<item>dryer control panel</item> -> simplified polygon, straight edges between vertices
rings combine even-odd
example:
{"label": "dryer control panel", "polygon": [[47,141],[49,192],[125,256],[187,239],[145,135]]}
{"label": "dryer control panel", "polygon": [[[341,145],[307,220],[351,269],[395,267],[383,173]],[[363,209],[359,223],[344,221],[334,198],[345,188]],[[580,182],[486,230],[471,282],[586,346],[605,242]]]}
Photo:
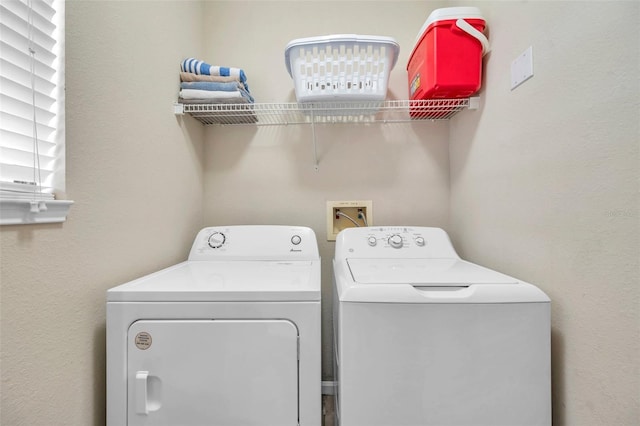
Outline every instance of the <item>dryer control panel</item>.
{"label": "dryer control panel", "polygon": [[196,237],[189,256],[189,260],[240,260],[244,259],[259,260],[319,260],[319,254],[316,237],[314,231],[307,227],[272,225],[249,225],[245,226],[232,226],[208,227],[201,230]]}
{"label": "dryer control panel", "polygon": [[459,258],[456,253],[446,232],[439,228],[423,227],[388,226],[386,227],[371,227],[349,228],[344,230],[337,236],[335,256],[336,259],[356,258]]}

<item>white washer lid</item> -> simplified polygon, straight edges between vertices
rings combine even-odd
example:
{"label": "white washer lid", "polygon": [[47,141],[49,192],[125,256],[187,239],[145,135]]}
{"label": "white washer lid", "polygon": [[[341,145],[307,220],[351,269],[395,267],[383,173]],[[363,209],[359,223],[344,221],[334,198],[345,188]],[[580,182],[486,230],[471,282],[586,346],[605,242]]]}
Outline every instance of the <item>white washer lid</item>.
{"label": "white washer lid", "polygon": [[334,261],[334,266],[337,296],[340,302],[373,303],[436,304],[536,303],[549,303],[549,297],[535,286],[500,273],[463,260],[450,258],[432,259],[388,259],[346,259],[346,261]]}
{"label": "white washer lid", "polygon": [[474,284],[514,284],[518,282],[516,279],[500,273],[466,261],[454,258],[432,259],[419,258],[417,259],[347,259],[347,263],[351,272],[353,280],[357,283],[366,284],[410,284],[416,286],[436,286],[440,287],[453,286],[466,286]]}
{"label": "white washer lid", "polygon": [[320,261],[187,261],[110,289],[107,293],[107,300],[111,302],[116,301],[126,302],[195,301],[201,302],[216,301],[246,301],[250,302],[269,301],[320,301]]}

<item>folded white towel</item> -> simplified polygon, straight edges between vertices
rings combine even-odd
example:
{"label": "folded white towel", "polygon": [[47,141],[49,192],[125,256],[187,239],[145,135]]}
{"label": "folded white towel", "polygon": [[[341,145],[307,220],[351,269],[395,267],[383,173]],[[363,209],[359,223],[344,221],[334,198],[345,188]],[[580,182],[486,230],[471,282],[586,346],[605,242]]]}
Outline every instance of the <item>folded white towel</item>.
{"label": "folded white towel", "polygon": [[180,98],[187,99],[222,99],[241,98],[242,94],[238,91],[214,91],[206,90],[186,89],[182,89],[179,94]]}

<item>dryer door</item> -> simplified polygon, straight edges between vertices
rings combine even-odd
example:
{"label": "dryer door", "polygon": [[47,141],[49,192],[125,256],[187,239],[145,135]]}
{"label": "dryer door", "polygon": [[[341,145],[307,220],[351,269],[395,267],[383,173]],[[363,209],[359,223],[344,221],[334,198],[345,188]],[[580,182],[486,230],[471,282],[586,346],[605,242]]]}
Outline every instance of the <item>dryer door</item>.
{"label": "dryer door", "polygon": [[235,426],[266,425],[293,426],[298,424],[298,328],[288,320],[139,320],[129,328],[127,356],[128,372],[128,425]]}

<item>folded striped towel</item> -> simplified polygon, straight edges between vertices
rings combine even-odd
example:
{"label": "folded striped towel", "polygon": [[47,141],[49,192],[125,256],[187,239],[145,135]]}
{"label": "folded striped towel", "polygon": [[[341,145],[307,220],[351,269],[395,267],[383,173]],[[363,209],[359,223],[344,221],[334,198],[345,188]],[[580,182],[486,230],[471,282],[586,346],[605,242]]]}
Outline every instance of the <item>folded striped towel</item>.
{"label": "folded striped towel", "polygon": [[203,61],[192,58],[187,58],[181,64],[181,70],[184,72],[188,72],[196,74],[219,76],[234,76],[239,78],[242,83],[246,83],[246,75],[243,69],[232,67],[213,66]]}
{"label": "folded striped towel", "polygon": [[217,82],[234,82],[232,81],[240,82],[239,77],[231,76],[222,76],[200,75],[188,72],[180,72],[181,83],[182,82],[210,81]]}

